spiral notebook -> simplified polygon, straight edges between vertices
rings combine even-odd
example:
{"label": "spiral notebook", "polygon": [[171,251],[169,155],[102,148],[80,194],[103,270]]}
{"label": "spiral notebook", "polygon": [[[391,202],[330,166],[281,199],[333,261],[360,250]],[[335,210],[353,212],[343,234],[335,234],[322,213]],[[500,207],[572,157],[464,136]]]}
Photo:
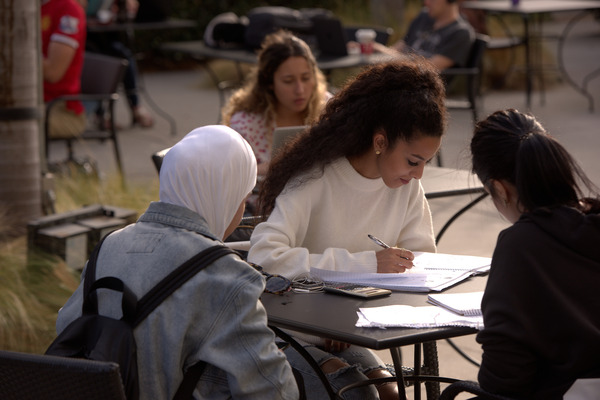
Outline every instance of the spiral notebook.
{"label": "spiral notebook", "polygon": [[428,302],[437,306],[440,306],[460,315],[467,316],[477,316],[482,314],[481,307],[481,302],[484,291],[479,292],[459,293],[441,293],[428,295]]}

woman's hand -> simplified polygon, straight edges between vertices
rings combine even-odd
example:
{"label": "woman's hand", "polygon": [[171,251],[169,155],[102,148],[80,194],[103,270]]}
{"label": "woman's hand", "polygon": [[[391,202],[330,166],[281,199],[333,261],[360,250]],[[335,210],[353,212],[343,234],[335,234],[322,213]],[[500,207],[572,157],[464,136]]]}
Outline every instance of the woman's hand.
{"label": "woman's hand", "polygon": [[330,352],[340,352],[350,347],[351,345],[347,343],[332,340],[328,339],[325,339],[325,342],[323,347],[325,351]]}
{"label": "woman's hand", "polygon": [[383,250],[376,252],[377,264],[377,273],[401,273],[413,267],[414,254],[408,250],[400,248],[388,248]]}

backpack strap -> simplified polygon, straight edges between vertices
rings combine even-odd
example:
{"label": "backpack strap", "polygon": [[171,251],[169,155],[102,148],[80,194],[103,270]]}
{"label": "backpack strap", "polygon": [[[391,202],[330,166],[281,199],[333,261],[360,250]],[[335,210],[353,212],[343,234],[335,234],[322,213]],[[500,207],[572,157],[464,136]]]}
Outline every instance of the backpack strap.
{"label": "backpack strap", "polygon": [[210,265],[218,259],[228,254],[236,254],[238,253],[224,245],[216,245],[206,249],[194,256],[174,270],[164,278],[142,297],[138,302],[136,317],[132,322],[132,326],[135,327],[144,319],[165,299],[188,280],[200,271]]}
{"label": "backpack strap", "polygon": [[203,361],[199,361],[188,369],[184,375],[182,382],[179,387],[172,400],[188,400],[192,399],[193,392],[196,387],[199,380],[207,364]]}
{"label": "backpack strap", "polygon": [[[139,300],[137,310],[136,317],[132,322],[132,326],[135,327],[165,299],[188,280],[200,271],[213,263],[218,259],[228,254],[239,254],[225,245],[216,245],[206,249],[194,256],[169,274],[164,278]],[[206,362],[199,361],[188,369],[184,375],[183,379],[173,399],[176,400],[187,400],[192,399],[193,392],[206,366]]]}
{"label": "backpack strap", "polygon": [[90,290],[87,296],[83,298],[82,315],[98,314],[98,305],[97,296],[95,296],[96,290],[101,288],[105,288],[120,292],[122,293],[122,302],[121,307],[123,315],[122,320],[129,322],[135,318],[136,312],[136,305],[137,299],[135,295],[120,278],[112,277],[104,277],[94,281],[91,285]]}
{"label": "backpack strap", "polygon": [[88,260],[84,279],[83,296],[82,314],[98,314],[98,305],[96,289],[103,288],[111,289],[122,293],[122,307],[124,320],[131,321],[135,315],[136,305],[137,298],[125,284],[119,279],[115,277],[107,277],[96,280],[96,263],[100,248],[104,241],[112,232],[107,234],[97,243]]}

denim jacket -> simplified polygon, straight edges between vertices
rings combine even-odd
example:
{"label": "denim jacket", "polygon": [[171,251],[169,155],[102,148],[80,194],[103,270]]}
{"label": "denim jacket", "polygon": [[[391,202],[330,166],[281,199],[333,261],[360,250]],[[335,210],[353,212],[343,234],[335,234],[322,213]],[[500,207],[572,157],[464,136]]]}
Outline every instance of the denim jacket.
{"label": "denim jacket", "polygon": [[[138,353],[138,362],[141,399],[171,399],[183,378],[183,371],[200,360],[209,363],[194,393],[194,398],[209,399],[298,399],[298,389],[290,367],[283,353],[278,350],[274,342],[274,335],[267,325],[266,313],[259,299],[264,287],[264,280],[260,274],[235,255],[229,255],[221,258],[189,280],[154,310],[135,330]],[[153,202],[137,222],[111,234],[104,242],[97,261],[97,277],[115,276],[123,280],[139,299],[161,279],[185,261],[202,250],[220,242],[208,230],[205,220],[198,214],[186,208],[162,202]],[[59,312],[56,326],[58,334],[72,321],[81,315],[82,299],[82,283]],[[120,297],[116,292],[104,291],[99,294],[99,310],[101,314],[120,318]]]}

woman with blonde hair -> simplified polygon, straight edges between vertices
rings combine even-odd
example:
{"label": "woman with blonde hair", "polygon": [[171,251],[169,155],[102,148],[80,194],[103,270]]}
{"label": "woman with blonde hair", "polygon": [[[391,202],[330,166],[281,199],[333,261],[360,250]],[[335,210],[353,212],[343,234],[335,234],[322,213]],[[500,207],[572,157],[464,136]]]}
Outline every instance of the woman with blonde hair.
{"label": "woman with blonde hair", "polygon": [[331,96],[328,92],[324,76],[317,66],[316,60],[309,47],[305,42],[287,31],[279,31],[265,37],[258,58],[258,66],[251,71],[243,87],[234,93],[222,111],[222,122],[238,131],[250,144],[258,161],[258,175],[265,175],[271,158],[271,147],[274,129],[278,127],[308,125],[317,119],[325,103]]}

